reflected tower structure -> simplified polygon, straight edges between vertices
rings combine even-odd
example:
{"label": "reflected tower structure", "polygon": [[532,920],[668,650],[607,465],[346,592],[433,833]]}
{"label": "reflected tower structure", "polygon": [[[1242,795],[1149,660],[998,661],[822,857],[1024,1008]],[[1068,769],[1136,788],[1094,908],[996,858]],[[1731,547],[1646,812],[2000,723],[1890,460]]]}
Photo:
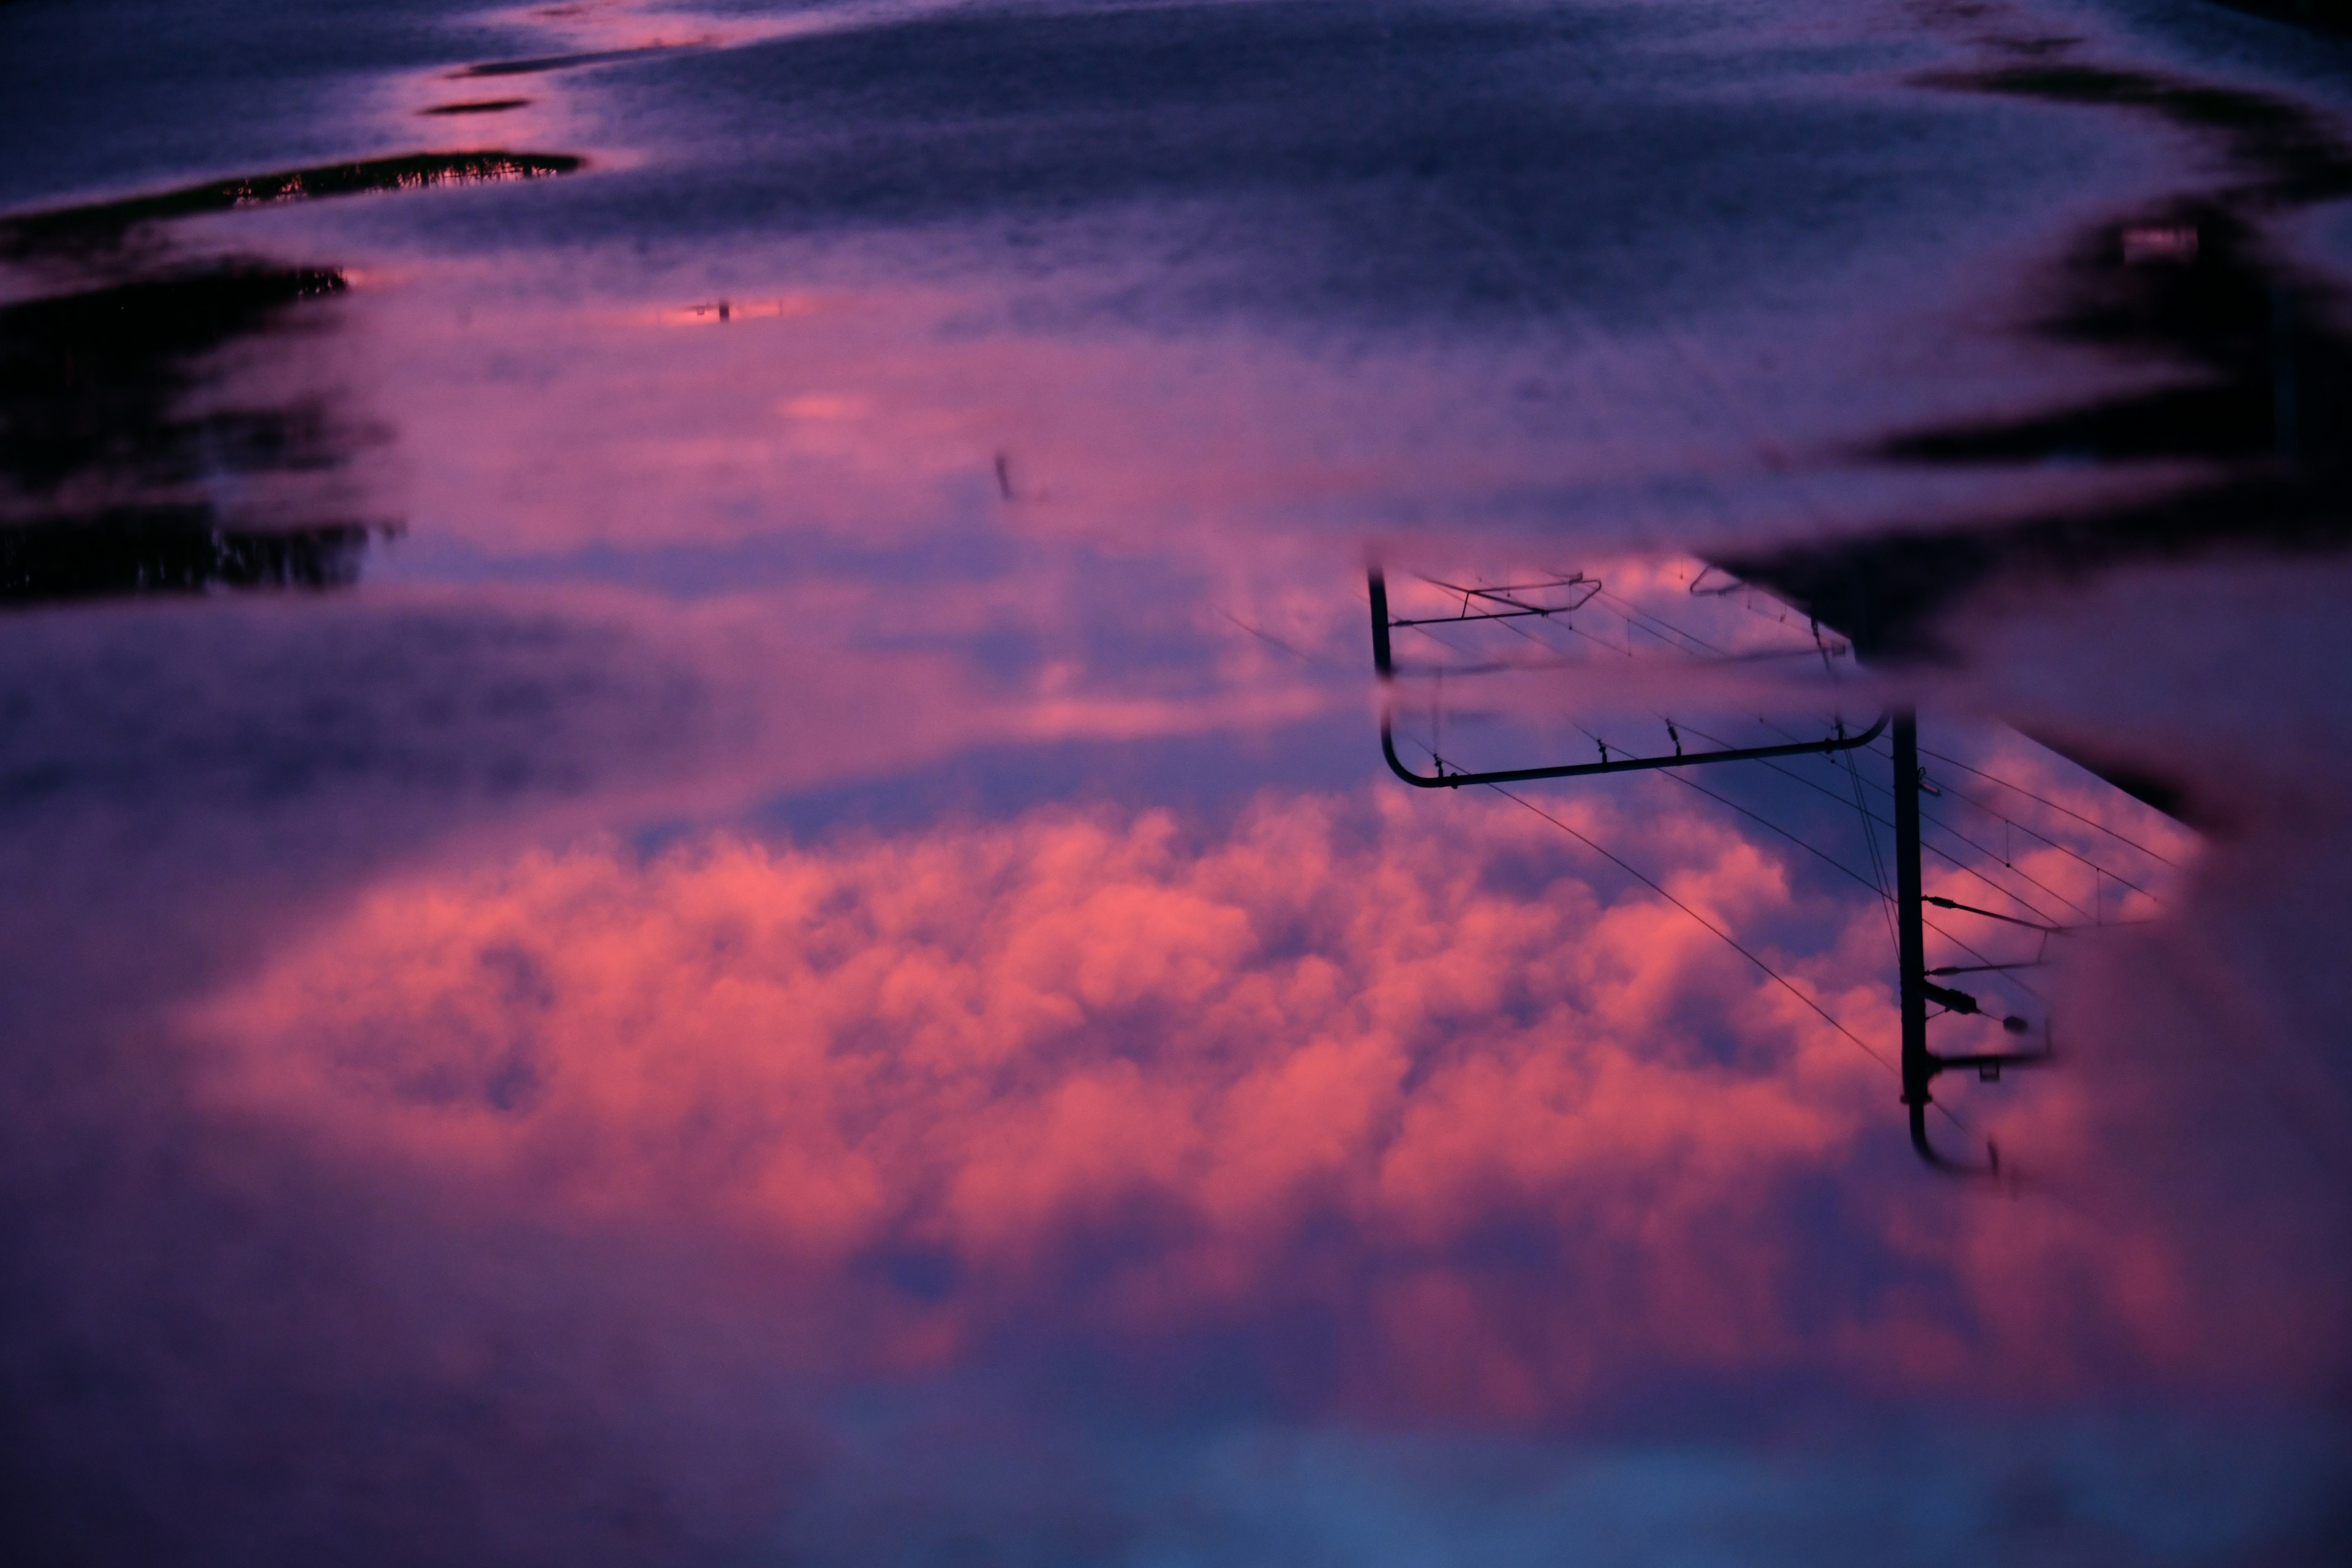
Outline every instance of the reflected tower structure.
{"label": "reflected tower structure", "polygon": [[[1929,1022],[1938,1016],[1996,1022],[2011,1037],[2033,1032],[2032,1019],[1995,1008],[1948,980],[1968,974],[2004,978],[2042,964],[2049,938],[2069,927],[1927,892],[1923,870],[1922,761],[1916,713],[1907,706],[1886,707],[1864,721],[1843,711],[1855,647],[1818,621],[1714,566],[1691,561],[1674,572],[1675,592],[1664,593],[1664,574],[1635,568],[1638,584],[1618,592],[1601,572],[1514,573],[1502,578],[1416,575],[1402,605],[1378,565],[1366,575],[1382,754],[1393,775],[1420,790],[1489,787],[1529,805],[1507,786],[1638,773],[1675,777],[1811,851],[1875,892],[1890,908],[1900,1021],[1898,1072],[1911,1143],[1923,1161],[1938,1171],[1998,1178],[2001,1156],[1990,1139],[1981,1162],[1952,1158],[1938,1144],[1930,1124],[1936,1079],[1956,1070],[1997,1082],[2008,1069],[2048,1064],[2053,1057],[2046,1010],[2038,1047],[1937,1051],[1929,1046]],[[1870,847],[1873,874],[1865,878],[1757,812],[1679,774],[1722,764],[1748,764],[1786,773],[1780,763],[1809,758],[1845,770]],[[1930,965],[1926,946],[1930,908],[2037,934],[2042,947],[2029,957],[1996,959],[1944,931],[1975,963]],[[1530,806],[1696,919],[1855,1043],[1881,1055],[1738,940],[1580,830]],[[1565,728],[1591,745],[1591,760],[1488,762],[1496,746],[1533,746]],[[1830,710],[1811,733],[1753,712],[1778,689],[1780,703]],[[1866,804],[1855,753],[1887,763],[1887,817]],[[1533,703],[1459,699],[1465,682],[1531,682]],[[1668,614],[1668,598],[1716,613],[1704,626]],[[1743,744],[1728,732],[1736,722],[1761,726],[1779,738]],[[1577,714],[1563,719],[1556,700],[1563,679],[1575,689]],[[1405,634],[1438,652],[1430,661],[1399,653]],[[1887,867],[1878,855],[1877,826],[1892,829]],[[1629,743],[1629,729],[1650,731],[1658,744]],[[1401,694],[1409,686],[1426,692],[1425,706]]]}
{"label": "reflected tower structure", "polygon": [[[1967,1170],[1939,1152],[1931,1137],[1927,1119],[1935,1078],[1949,1070],[1974,1070],[1985,1081],[1998,1081],[2004,1068],[2047,1064],[2052,1058],[2046,1016],[2044,1043],[2041,1050],[1937,1053],[1928,1045],[1929,1003],[1937,1004],[1944,1013],[1966,1016],[1983,1012],[1976,995],[1931,979],[1925,951],[1925,911],[1929,897],[1924,892],[1919,800],[1922,780],[1916,711],[1898,710],[1891,724],[1898,946],[1898,1002],[1901,1016],[1900,1074],[1911,1142],[1920,1157],[1937,1169]],[[1998,1176],[2000,1166],[1998,1144],[1987,1140],[1985,1173]],[[2012,1015],[2001,1018],[2003,1028],[2020,1034],[2031,1027],[2026,1019]],[[1942,908],[1964,909],[1954,900],[1939,900]],[[2013,918],[1971,909],[1999,921]]]}
{"label": "reflected tower structure", "polygon": [[[1965,518],[1883,518],[1710,551],[1685,608],[1712,595],[1756,596],[1833,654],[1890,670],[1948,663],[1958,651],[1959,612],[2020,584],[2070,584],[2184,564],[2338,556],[2352,546],[2352,340],[2343,290],[2302,251],[2290,222],[2352,194],[2352,149],[2334,119],[2284,95],[2172,72],[2097,63],[2076,39],[2011,37],[1969,24],[1982,63],[1921,73],[1912,84],[1935,90],[2133,116],[2189,139],[2209,155],[2207,173],[2074,229],[2031,279],[2019,334],[2047,353],[2097,356],[2123,374],[2114,390],[1869,436],[1826,458],[1901,471],[2014,479],[2014,500]],[[1948,898],[1927,889],[1923,856],[2023,894],[1999,845],[1973,844],[1922,806],[1924,748],[1916,714],[1897,708],[1870,735],[1885,784],[1853,781],[1858,805],[1866,787],[1884,798],[1893,860],[1864,878],[1888,904],[1901,1017],[1898,1070],[1914,1146],[1939,1169],[1997,1170],[1998,1151],[1963,1167],[1937,1151],[1934,1084],[1953,1072],[1997,1081],[2007,1069],[2051,1061],[2050,1026],[1979,999],[1975,991],[2007,986],[2061,932],[2102,921],[2108,885],[2147,890],[2086,858],[2092,892],[2070,912],[2053,904]],[[1696,700],[1652,682],[1618,703],[1652,729],[1671,710],[1671,748],[1629,746],[1580,722],[1568,755],[1599,746],[1596,762],[1466,765],[1439,729],[1442,697],[1428,702],[1427,769],[1396,752],[1397,684],[1421,676],[1392,655],[1394,634],[1461,636],[1502,587],[1479,580],[1439,585],[1456,596],[1449,624],[1416,608],[1396,616],[1377,572],[1370,591],[1389,765],[1416,786],[1457,787],[1643,769],[1678,780],[1696,763],[1736,761],[1774,770],[1810,752],[1839,757],[1843,721],[1773,726],[1771,742],[1724,729],[1710,755],[1681,743],[1706,731],[1677,705]],[[2128,737],[2060,735],[2027,725],[2025,738],[2152,809],[2190,826],[2226,820],[2226,808],[2162,764],[2120,752]],[[2041,1037],[2038,1048],[1935,1050],[1928,1040],[1937,1019]],[[1623,618],[1623,653],[1698,649],[1654,606]],[[1928,945],[1991,929],[2041,944],[2026,956],[1967,952],[1936,963]],[[2054,500],[2033,481],[2052,469],[2094,469],[2104,481]],[[1528,627],[1571,620],[1570,601],[1558,596],[1505,624],[1523,644]],[[1458,656],[1425,685],[1490,676],[1503,665]],[[1598,686],[1641,685],[1627,657]],[[2251,7],[2308,19],[2284,2]],[[1970,784],[2005,793],[2014,787],[1989,775]]]}

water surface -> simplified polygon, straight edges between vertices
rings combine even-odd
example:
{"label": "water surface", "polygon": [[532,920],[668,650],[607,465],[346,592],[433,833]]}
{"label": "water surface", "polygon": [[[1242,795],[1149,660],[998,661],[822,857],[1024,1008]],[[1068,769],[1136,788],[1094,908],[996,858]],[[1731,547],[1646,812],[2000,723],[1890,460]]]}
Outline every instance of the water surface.
{"label": "water surface", "polygon": [[[0,23],[0,871],[5,871],[7,1528],[33,1561],[1109,1563],[2329,1563],[2347,1543],[2347,46],[2331,35],[2182,0],[1952,5],[1434,4],[156,6],[15,0]],[[1940,1145],[2003,1178],[1948,1180],[1913,1160],[1896,1100],[1885,748],[1489,791],[1408,790],[1381,757],[1383,707],[1407,765],[1502,767],[1862,731],[1895,705],[1920,708],[1928,787],[1929,959],[1983,1004],[1933,1025],[1955,1050],[2023,1031],[2053,1066],[1938,1088]],[[1536,581],[1573,613],[1400,632],[1398,679],[1374,679],[1365,573],[1378,564],[1409,619]]]}

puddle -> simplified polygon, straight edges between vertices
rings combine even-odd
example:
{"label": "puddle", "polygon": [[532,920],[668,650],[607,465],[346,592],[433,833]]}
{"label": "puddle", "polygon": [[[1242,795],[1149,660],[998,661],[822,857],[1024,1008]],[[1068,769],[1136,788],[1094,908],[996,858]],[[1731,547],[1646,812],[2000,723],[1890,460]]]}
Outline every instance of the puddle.
{"label": "puddle", "polygon": [[[2237,53],[2204,62],[2122,5],[2052,3],[1745,14],[1706,5],[570,5],[469,14],[404,7],[397,61],[307,64],[331,16],[246,46],[311,95],[266,157],[88,187],[102,199],[0,216],[0,986],[9,995],[0,1410],[34,1477],[8,1517],[48,1561],[688,1561],[1629,1560],[2328,1562],[2346,1539],[2344,912],[2352,906],[2347,263],[2352,106],[2306,80],[2328,37],[2205,11]],[[236,117],[243,79],[190,42],[187,100]]]}

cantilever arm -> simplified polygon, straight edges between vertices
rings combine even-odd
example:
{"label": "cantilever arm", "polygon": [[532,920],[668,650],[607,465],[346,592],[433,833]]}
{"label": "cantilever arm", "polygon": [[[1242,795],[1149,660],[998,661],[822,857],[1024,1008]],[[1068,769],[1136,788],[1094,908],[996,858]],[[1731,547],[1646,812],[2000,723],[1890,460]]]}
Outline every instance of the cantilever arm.
{"label": "cantilever arm", "polygon": [[[1447,773],[1441,760],[1436,774],[1419,773],[1404,763],[1395,749],[1391,712],[1384,699],[1381,722],[1381,747],[1388,766],[1402,781],[1420,788],[1456,788],[1465,785],[1524,782],[1815,753],[1827,754],[1867,745],[1885,730],[1892,715],[1885,713],[1858,735],[1768,746],[1609,760],[1595,763]],[[1376,567],[1367,573],[1375,669],[1384,683],[1393,679],[1394,668],[1384,574]]]}
{"label": "cantilever arm", "polygon": [[1391,714],[1383,710],[1381,725],[1382,752],[1389,767],[1402,780],[1419,788],[1443,788],[1591,775],[1814,753],[1831,753],[1865,745],[1882,732],[1889,721],[1885,712],[1866,730],[1853,736],[1751,748],[1624,758],[1595,763],[1514,769],[1428,774],[1414,772],[1401,760],[1394,744]]}

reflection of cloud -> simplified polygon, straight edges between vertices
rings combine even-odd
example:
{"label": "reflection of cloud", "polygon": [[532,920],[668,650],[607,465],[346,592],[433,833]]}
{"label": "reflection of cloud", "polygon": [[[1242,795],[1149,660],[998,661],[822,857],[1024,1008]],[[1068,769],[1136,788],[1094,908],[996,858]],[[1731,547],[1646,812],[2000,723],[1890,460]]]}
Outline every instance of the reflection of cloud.
{"label": "reflection of cloud", "polygon": [[772,610],[735,602],[684,607],[626,594],[377,592],[341,602],[152,604],[0,620],[0,1190],[14,1218],[0,1245],[0,1431],[16,1476],[0,1535],[54,1543],[20,1560],[296,1562],[328,1555],[383,1563],[655,1559],[740,1518],[736,1479],[793,1468],[769,1343],[747,1358],[718,1348],[738,1322],[705,1322],[675,1253],[603,1232],[583,1249],[547,1237],[502,1198],[438,1194],[428,1173],[378,1169],[331,1150],[299,1151],[252,1119],[192,1115],[176,1063],[157,1051],[156,1005],[236,972],[383,868],[508,851],[516,836],[696,812],[908,767],[1005,730],[1014,718],[930,655],[814,649],[778,633]]}
{"label": "reflection of cloud", "polygon": [[0,868],[15,895],[0,906],[0,944],[15,996],[50,995],[85,1019],[172,993],[222,956],[263,941],[288,907],[311,906],[382,867],[542,832],[737,806],[772,792],[838,784],[944,755],[1002,727],[940,661],[924,654],[857,654],[807,648],[743,605],[674,606],[629,595],[553,592],[378,595],[343,605],[155,604],[95,615],[30,615],[0,622]]}
{"label": "reflection of cloud", "polygon": [[[478,829],[718,804],[682,782],[762,788],[895,767],[962,742],[976,711],[919,661],[794,655],[740,605],[681,611],[623,597],[387,595],[336,605],[218,605],[8,623],[7,858],[12,1044],[0,1067],[0,1181],[13,1205],[0,1322],[0,1410],[36,1436],[44,1518],[101,1560],[161,1562],[186,1532],[236,1563],[316,1560],[316,1542],[365,1537],[384,1562],[663,1560],[777,1529],[797,1561],[892,1562],[975,1541],[1044,1561],[1153,1561],[1191,1542],[1209,1559],[1378,1562],[1402,1539],[1493,1542],[1496,1562],[1637,1534],[1818,1562],[1849,1516],[1814,1506],[1784,1536],[1774,1487],[1881,1491],[1872,1452],[1593,1448],[1584,1430],[1775,1406],[1792,1388],[1844,1422],[1855,1400],[2262,1389],[2327,1373],[2341,1343],[2331,1267],[2259,1171],[2186,1207],[2169,1203],[2248,1140],[2171,1136],[2197,1079],[2170,1060],[2021,1088],[2005,1142],[2021,1160],[2098,1176],[2020,1202],[1977,1201],[1914,1170],[1880,1069],[1681,916],[1606,881],[1533,816],[1478,799],[1268,799],[1233,826],[1056,812],[798,848],[704,837],[649,858],[610,844],[519,855]],[[1935,1488],[1889,1480],[1869,1531],[1937,1561],[1955,1508],[1983,1521],[1967,1542],[2059,1542],[2041,1560],[2170,1561],[2115,1516],[2171,1499],[2171,1455],[2190,1454],[2207,1561],[2294,1529],[2336,1473],[2291,1422],[2222,1457],[2207,1436],[2085,1439],[2095,1463],[2032,1446],[2007,1416],[1979,1456],[1936,1452]],[[1618,815],[1585,796],[1562,809],[1747,936],[1865,1037],[1889,1032],[1880,925],[1704,816]],[[223,928],[271,962],[167,1032],[150,1009]],[[448,854],[315,920],[332,887],[466,827],[496,859],[453,870]],[[1403,1438],[1391,1459],[1357,1435],[1423,1417],[1567,1429],[1565,1440]],[[1681,1498],[1671,1527],[1624,1503],[1628,1485]],[[2143,1195],[2152,1127],[2175,1173]]]}
{"label": "reflection of cloud", "polygon": [[858,396],[812,393],[789,399],[782,405],[782,412],[792,417],[819,421],[850,420],[861,417],[869,410],[866,399]]}
{"label": "reflection of cloud", "polygon": [[[387,888],[205,1017],[224,1050],[212,1092],[374,1161],[417,1162],[560,1224],[717,1227],[752,1255],[788,1258],[792,1357],[840,1370],[1080,1353],[1156,1385],[1240,1377],[1304,1410],[1387,1409],[1534,1420],[1610,1407],[1660,1374],[1748,1380],[1801,1373],[1860,1387],[1967,1389],[2268,1377],[2332,1352],[2312,1311],[2272,1311],[2290,1338],[2247,1344],[2229,1332],[2240,1299],[2197,1278],[2198,1237],[2136,1207],[1969,1204],[1906,1168],[1881,1069],[1679,914],[1642,898],[1603,901],[1542,825],[1501,806],[1386,815],[1310,800],[1265,804],[1226,837],[1198,842],[1164,816],[1118,822],[1045,812],[1012,825],[799,850],[716,839],[645,863],[611,847],[533,856],[476,877]],[[1770,931],[1802,984],[1867,1037],[1891,1033],[1874,915],[1793,895],[1775,861],[1694,817],[1589,820],[1670,872],[1676,894],[1750,931]],[[2062,1088],[2033,1119],[2039,1152],[2063,1165],[2087,1123]]]}

